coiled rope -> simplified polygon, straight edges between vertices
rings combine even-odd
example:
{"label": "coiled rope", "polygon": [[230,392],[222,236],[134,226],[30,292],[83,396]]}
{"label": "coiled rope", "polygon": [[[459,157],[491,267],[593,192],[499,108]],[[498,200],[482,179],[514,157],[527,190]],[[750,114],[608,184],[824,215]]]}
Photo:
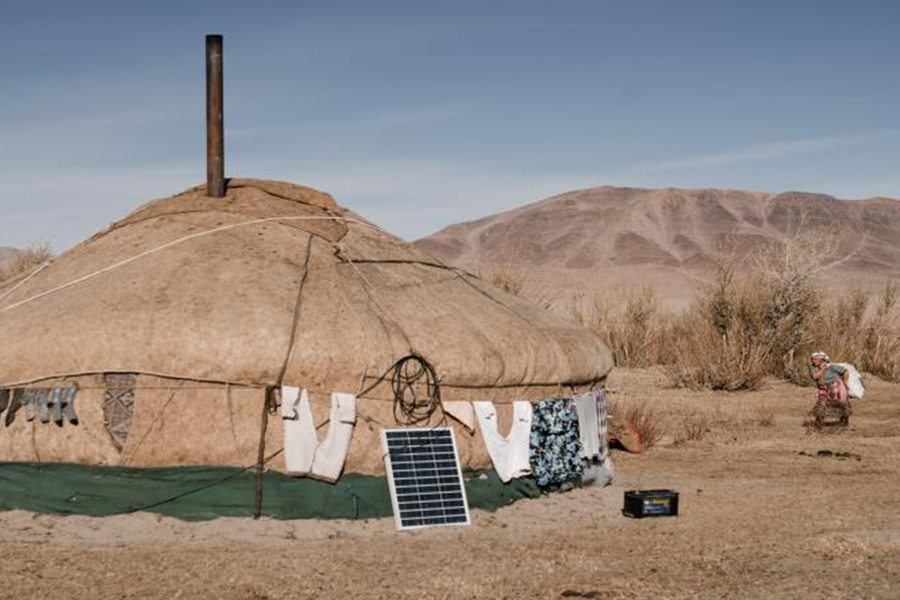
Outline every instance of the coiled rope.
{"label": "coiled rope", "polygon": [[390,378],[391,387],[393,394],[393,409],[395,421],[400,425],[413,426],[429,422],[436,411],[441,410],[441,383],[434,366],[418,353],[413,352],[397,361],[380,377],[371,385],[360,393],[357,397],[363,397]]}

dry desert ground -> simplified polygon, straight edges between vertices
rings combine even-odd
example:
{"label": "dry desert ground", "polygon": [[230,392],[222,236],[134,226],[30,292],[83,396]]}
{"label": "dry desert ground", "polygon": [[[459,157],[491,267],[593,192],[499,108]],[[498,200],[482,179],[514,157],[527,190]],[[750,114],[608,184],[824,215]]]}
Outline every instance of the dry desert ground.
{"label": "dry desert ground", "polygon": [[[581,489],[536,500],[526,500],[492,514],[475,512],[472,527],[397,533],[390,519],[365,522],[328,522],[227,519],[191,524],[147,513],[103,519],[38,515],[19,511],[0,513],[0,598],[220,598],[225,599],[374,598],[675,598],[900,599],[900,386],[870,379],[869,398],[857,404],[849,432],[809,434],[802,424],[811,399],[811,390],[770,381],[762,391],[731,394],[670,389],[658,370],[614,370],[609,382],[610,395],[617,403],[650,402],[663,414],[668,433],[654,448],[639,456],[614,453],[617,471],[614,485],[603,489]],[[670,487],[681,493],[680,517],[632,520],[620,514],[625,489]],[[707,419],[709,431],[702,441],[674,442],[684,420]]]}

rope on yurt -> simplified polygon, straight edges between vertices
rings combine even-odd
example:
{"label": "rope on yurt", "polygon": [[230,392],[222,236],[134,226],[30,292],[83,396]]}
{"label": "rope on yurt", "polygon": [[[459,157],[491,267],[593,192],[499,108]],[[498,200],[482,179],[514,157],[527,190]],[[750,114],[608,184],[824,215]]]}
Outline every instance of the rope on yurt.
{"label": "rope on yurt", "polygon": [[[264,469],[265,441],[268,424],[268,417],[277,413],[278,406],[275,396],[275,387],[266,388],[264,404],[262,410],[256,474],[256,485],[254,519],[260,519],[262,512],[264,477]],[[303,270],[303,274],[298,286],[297,298],[295,304],[288,348],[284,362],[281,368],[275,385],[280,389],[292,356],[295,343],[302,302],[303,292],[308,276],[313,237],[310,233],[307,242]]]}
{"label": "rope on yurt", "polygon": [[[363,283],[363,289],[384,319],[391,321],[403,337],[411,352],[397,361],[369,387],[363,389],[369,365],[368,348],[368,331],[363,322],[363,327],[367,334],[367,362],[360,381],[360,390],[357,394],[357,398],[362,398],[382,384],[390,374],[393,396],[393,414],[396,423],[408,426],[413,426],[429,422],[436,411],[441,410],[441,419],[429,431],[448,425],[441,401],[441,382],[433,365],[413,348],[412,341],[401,325],[394,320],[378,301],[374,293],[374,288],[350,256],[343,255],[339,244],[333,244],[338,258],[351,266],[353,270]],[[416,392],[416,384],[420,385],[423,378],[426,394],[424,398],[420,398]],[[401,451],[423,446],[431,441],[427,439],[423,443],[415,446],[405,445]],[[416,365],[410,370],[410,364]],[[366,419],[377,423],[375,419]],[[379,423],[383,428],[388,426]]]}
{"label": "rope on yurt", "polygon": [[130,454],[123,462],[123,466],[127,466],[138,452],[147,438],[153,430],[157,423],[166,412],[169,406],[174,400],[176,396],[176,392],[173,390],[168,399],[160,410],[158,411],[150,425],[148,426],[143,435]]}
{"label": "rope on yurt", "polygon": [[337,258],[349,264],[357,275],[363,282],[363,288],[366,294],[371,300],[376,309],[380,312],[383,318],[392,322],[404,339],[411,352],[414,353],[412,342],[404,329],[395,320],[390,317],[389,313],[379,302],[373,293],[374,287],[369,281],[356,264],[354,260],[349,257],[344,255],[341,248],[338,244],[334,244]]}
{"label": "rope on yurt", "polygon": [[[257,461],[225,477],[201,486],[162,500],[153,503],[132,508],[118,514],[130,514],[155,508],[178,500],[188,496],[223,484],[256,467]],[[283,448],[264,458],[264,464],[266,464],[284,452]]]}
{"label": "rope on yurt", "polygon": [[[375,226],[357,219],[335,216],[279,216],[252,220],[228,225],[198,232],[176,239],[113,264],[50,289],[1,308],[0,313],[5,312],[73,286],[119,268],[145,257],[179,244],[208,235],[247,226],[279,221],[324,220],[353,222],[365,226],[375,228]],[[4,299],[13,290],[4,294]],[[35,271],[29,278],[37,274]]]}
{"label": "rope on yurt", "polygon": [[262,513],[264,472],[265,458],[265,439],[267,430],[269,414],[277,411],[277,404],[275,400],[275,388],[267,386],[261,415],[260,434],[258,446],[258,453],[257,460],[255,464],[256,470],[256,483],[254,507],[254,520],[259,519]]}
{"label": "rope on yurt", "polygon": [[1,295],[0,296],[0,301],[4,300],[19,288],[46,268],[53,262],[53,258],[51,258],[42,263],[34,270],[15,285]]}

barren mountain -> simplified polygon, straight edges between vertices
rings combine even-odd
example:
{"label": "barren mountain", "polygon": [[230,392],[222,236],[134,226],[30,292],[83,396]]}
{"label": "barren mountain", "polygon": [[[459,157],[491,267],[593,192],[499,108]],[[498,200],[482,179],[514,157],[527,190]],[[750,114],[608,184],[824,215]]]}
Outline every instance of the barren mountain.
{"label": "barren mountain", "polygon": [[841,243],[833,259],[841,261],[840,270],[869,275],[896,276],[900,271],[900,201],[882,197],[863,200],[842,200],[823,194],[797,192],[767,193],[717,189],[652,189],[601,187],[567,193],[475,221],[453,225],[415,243],[444,262],[467,267],[485,263],[517,263],[554,270],[611,269],[626,274],[635,267],[647,267],[658,273],[694,271],[709,265],[717,253],[744,255],[760,245],[801,232],[821,232],[822,237],[837,236]]}

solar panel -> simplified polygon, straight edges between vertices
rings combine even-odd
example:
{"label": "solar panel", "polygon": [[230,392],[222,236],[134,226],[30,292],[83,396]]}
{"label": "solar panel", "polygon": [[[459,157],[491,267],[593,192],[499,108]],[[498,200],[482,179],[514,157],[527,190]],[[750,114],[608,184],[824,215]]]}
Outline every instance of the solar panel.
{"label": "solar panel", "polygon": [[469,510],[453,432],[447,428],[413,429],[382,430],[382,443],[386,468],[397,529],[408,529],[435,526],[466,525],[470,523]]}

